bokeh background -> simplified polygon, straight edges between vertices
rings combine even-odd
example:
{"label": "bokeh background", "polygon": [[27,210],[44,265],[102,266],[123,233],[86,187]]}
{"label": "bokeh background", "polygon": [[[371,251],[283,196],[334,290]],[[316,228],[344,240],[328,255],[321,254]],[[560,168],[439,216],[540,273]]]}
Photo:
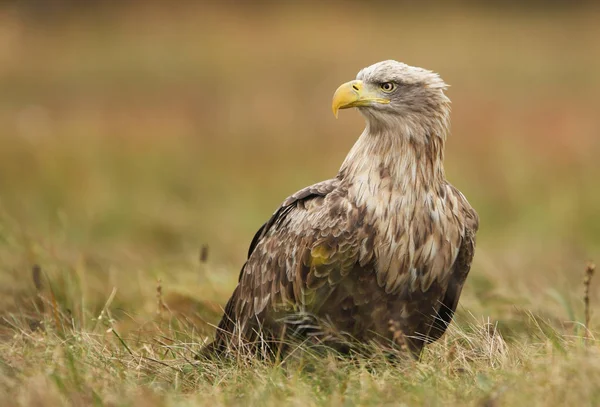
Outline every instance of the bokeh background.
{"label": "bokeh background", "polygon": [[[452,131],[446,150],[446,175],[467,197],[482,217],[476,258],[461,301],[460,312],[499,321],[508,333],[517,329],[530,311],[562,326],[568,321],[582,321],[582,277],[586,259],[600,260],[600,9],[590,4],[565,5],[559,2],[520,3],[428,2],[418,8],[407,3],[367,2],[264,2],[259,4],[183,2],[1,2],[0,11],[0,314],[23,315],[35,307],[36,292],[49,287],[79,325],[101,310],[114,287],[117,291],[111,304],[115,321],[126,331],[156,317],[157,308],[194,320],[208,335],[218,315],[233,288],[253,234],[286,196],[310,184],[333,176],[364,126],[357,111],[343,111],[336,121],[330,111],[330,97],[339,84],[353,78],[361,68],[383,59],[395,59],[439,72],[451,86],[448,93],[453,102]],[[598,282],[592,284],[592,302],[600,303]],[[41,266],[42,278],[31,271],[34,265]]]}

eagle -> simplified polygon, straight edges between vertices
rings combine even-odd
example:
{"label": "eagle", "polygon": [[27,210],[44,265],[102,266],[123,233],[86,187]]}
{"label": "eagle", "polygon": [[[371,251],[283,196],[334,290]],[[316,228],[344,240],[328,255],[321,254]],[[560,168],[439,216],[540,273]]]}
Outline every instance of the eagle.
{"label": "eagle", "polygon": [[474,255],[478,216],[463,194],[446,180],[443,163],[445,142],[450,127],[450,100],[445,94],[448,85],[435,72],[387,59],[360,70],[355,80],[342,84],[334,93],[332,107],[336,119],[340,109],[357,108],[365,119],[366,127],[346,157],[335,177],[304,188],[287,198],[255,235],[250,245],[247,259],[240,272],[237,286],[226,305],[213,342],[205,347],[205,352],[219,355],[244,348],[280,352],[295,341],[328,347],[346,353],[361,345],[372,345],[386,349],[398,349],[418,358],[424,346],[441,337],[452,319]]}

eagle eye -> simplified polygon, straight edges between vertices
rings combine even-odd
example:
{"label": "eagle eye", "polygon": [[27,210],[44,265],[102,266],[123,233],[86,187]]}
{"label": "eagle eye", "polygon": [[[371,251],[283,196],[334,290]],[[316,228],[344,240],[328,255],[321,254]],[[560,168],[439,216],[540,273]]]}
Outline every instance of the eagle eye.
{"label": "eagle eye", "polygon": [[384,92],[389,93],[396,89],[396,84],[393,82],[385,82],[380,85],[380,89]]}

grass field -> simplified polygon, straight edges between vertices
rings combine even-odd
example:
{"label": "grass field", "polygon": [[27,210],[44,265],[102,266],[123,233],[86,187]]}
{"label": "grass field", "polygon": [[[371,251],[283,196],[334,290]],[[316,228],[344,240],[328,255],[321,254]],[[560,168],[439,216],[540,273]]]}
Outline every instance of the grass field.
{"label": "grass field", "polygon": [[[583,281],[587,260],[600,261],[600,53],[600,8],[502,9],[389,6],[384,3],[340,2],[325,6],[170,6],[121,6],[117,8],[35,9],[3,3],[0,7],[0,399],[0,405],[80,405],[361,405],[600,406],[600,275],[588,286],[591,318],[586,328]],[[329,108],[332,92],[368,64],[390,58],[435,70],[451,85],[453,132],[446,146],[446,173],[480,213],[481,223],[474,263],[449,334],[425,350],[422,361],[392,367],[382,358],[348,360],[302,353],[274,366],[249,358],[223,363],[193,362],[193,351],[210,338],[224,304],[233,288],[253,234],[285,197],[300,188],[334,175],[363,126],[359,113],[344,111],[336,122]]]}

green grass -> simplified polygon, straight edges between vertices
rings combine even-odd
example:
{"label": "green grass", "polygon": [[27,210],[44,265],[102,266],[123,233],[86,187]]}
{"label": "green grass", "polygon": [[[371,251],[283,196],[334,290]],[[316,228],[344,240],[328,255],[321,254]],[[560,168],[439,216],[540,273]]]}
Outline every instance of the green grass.
{"label": "green grass", "polygon": [[[587,259],[600,260],[600,225],[597,157],[600,153],[598,109],[600,57],[594,53],[600,33],[598,9],[506,10],[437,7],[427,11],[406,7],[381,8],[358,4],[321,7],[267,6],[257,10],[203,5],[168,8],[127,6],[114,10],[83,10],[43,18],[5,4],[0,11],[0,280],[0,404],[13,405],[329,405],[600,405],[599,276],[589,286],[591,321],[585,330],[583,276]],[[446,148],[447,177],[466,195],[482,217],[476,256],[460,302],[457,319],[443,339],[426,349],[422,361],[391,365],[383,357],[346,359],[331,355],[317,357],[308,349],[275,366],[245,356],[230,362],[193,361],[193,353],[212,336],[223,305],[232,291],[253,234],[286,196],[309,184],[333,176],[364,124],[357,112],[344,112],[336,122],[328,108],[332,91],[364,66],[387,57],[436,70],[452,85],[453,131]],[[200,262],[200,250],[207,245],[208,261]]]}

